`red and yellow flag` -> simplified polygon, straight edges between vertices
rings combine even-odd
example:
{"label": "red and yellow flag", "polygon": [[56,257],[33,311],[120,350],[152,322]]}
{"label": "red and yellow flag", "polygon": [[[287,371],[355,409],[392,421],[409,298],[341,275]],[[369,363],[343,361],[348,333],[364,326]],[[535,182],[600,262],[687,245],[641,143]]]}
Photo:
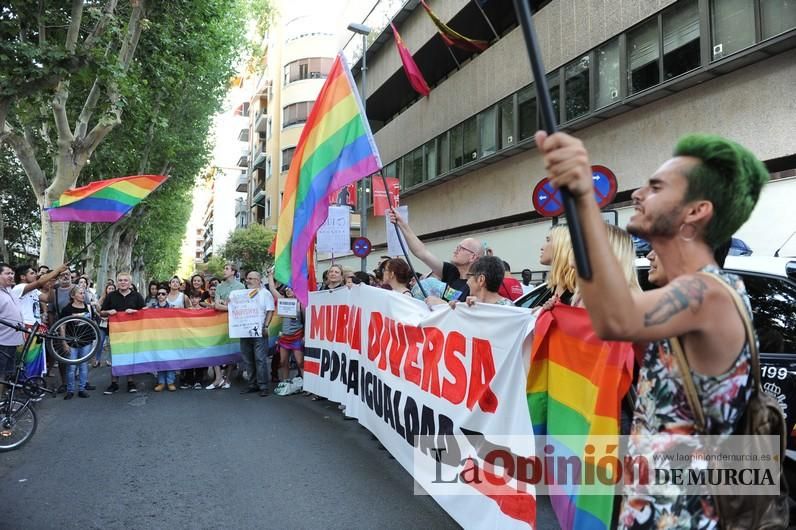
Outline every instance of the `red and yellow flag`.
{"label": "red and yellow flag", "polygon": [[424,0],[420,0],[422,5],[438,29],[441,37],[448,46],[454,46],[467,51],[474,52],[479,52],[485,50],[489,45],[488,41],[475,39],[471,39],[462,35],[449,27],[431,10]]}

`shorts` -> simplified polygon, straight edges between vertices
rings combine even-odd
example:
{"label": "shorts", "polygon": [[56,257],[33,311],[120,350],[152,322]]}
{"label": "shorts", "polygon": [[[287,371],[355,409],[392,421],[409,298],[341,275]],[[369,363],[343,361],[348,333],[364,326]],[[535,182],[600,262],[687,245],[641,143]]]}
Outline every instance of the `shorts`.
{"label": "shorts", "polygon": [[303,343],[304,331],[305,330],[301,329],[296,332],[292,334],[286,335],[281,335],[278,340],[278,344],[279,346],[288,350],[299,350],[303,349]]}
{"label": "shorts", "polygon": [[16,358],[17,346],[10,346],[0,345],[0,375],[10,374],[14,372],[16,365]]}

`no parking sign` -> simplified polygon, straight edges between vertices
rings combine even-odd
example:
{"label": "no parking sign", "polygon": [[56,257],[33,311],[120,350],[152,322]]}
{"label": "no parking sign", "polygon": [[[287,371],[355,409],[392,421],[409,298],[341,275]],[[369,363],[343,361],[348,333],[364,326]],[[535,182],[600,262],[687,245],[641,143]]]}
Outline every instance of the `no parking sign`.
{"label": "no parking sign", "polygon": [[[557,217],[564,213],[563,201],[559,190],[554,190],[550,184],[549,179],[545,177],[534,187],[532,201],[535,211],[544,217]],[[595,198],[599,207],[603,208],[612,202],[616,195],[618,186],[616,177],[610,169],[601,165],[593,165],[592,170]]]}

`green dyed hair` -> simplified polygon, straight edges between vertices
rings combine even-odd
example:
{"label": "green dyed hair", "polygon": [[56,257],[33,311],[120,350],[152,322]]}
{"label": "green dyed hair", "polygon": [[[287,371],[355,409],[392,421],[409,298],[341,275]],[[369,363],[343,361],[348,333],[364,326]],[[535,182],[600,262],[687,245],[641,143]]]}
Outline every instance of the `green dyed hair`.
{"label": "green dyed hair", "polygon": [[688,186],[684,202],[699,200],[708,200],[713,204],[714,213],[705,230],[704,239],[713,249],[730,238],[750,216],[759,198],[762,187],[770,179],[766,167],[749,150],[738,144],[719,136],[704,134],[690,134],[680,138],[672,155],[694,157],[701,161],[686,174]]}

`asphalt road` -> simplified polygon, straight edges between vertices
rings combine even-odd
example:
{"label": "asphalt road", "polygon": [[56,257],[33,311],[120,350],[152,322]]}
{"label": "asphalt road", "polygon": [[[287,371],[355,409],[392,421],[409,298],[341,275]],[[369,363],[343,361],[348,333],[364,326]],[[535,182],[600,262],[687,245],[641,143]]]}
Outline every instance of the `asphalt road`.
{"label": "asphalt road", "polygon": [[[312,401],[302,396],[260,398],[257,394],[239,395],[240,383],[229,390],[183,390],[172,393],[154,393],[152,376],[141,376],[138,394],[101,395],[110,378],[108,367],[91,371],[90,382],[99,388],[87,399],[47,399],[38,405],[39,429],[29,443],[17,451],[0,454],[0,495],[4,507],[0,513],[0,528],[16,529],[263,528],[457,528],[456,523],[428,496],[414,496],[411,476],[382,450],[368,432],[355,421],[345,421],[333,403]],[[554,528],[548,506],[540,506],[538,528]]]}

